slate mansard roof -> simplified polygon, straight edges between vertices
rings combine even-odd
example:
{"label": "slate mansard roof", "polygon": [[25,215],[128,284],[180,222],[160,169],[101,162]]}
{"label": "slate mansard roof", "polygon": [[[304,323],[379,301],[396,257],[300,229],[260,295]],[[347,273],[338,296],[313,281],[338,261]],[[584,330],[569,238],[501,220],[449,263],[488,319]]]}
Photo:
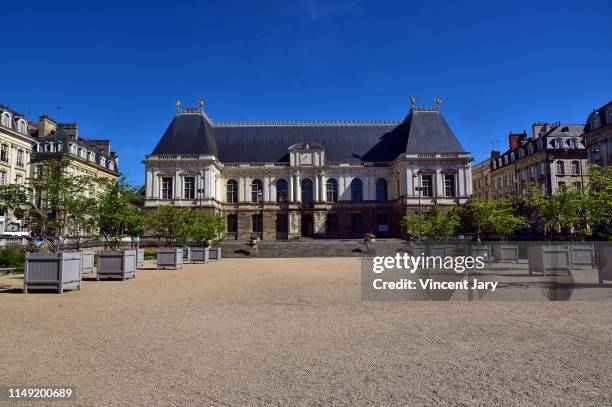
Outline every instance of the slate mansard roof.
{"label": "slate mansard roof", "polygon": [[327,162],[389,162],[395,160],[400,154],[431,153],[466,153],[456,137],[438,110],[413,108],[402,122],[334,122],[282,123],[212,123],[202,111],[178,112],[151,155],[184,154],[215,155],[221,162],[232,163],[277,162],[289,162],[289,147],[306,141],[321,144],[325,150]]}

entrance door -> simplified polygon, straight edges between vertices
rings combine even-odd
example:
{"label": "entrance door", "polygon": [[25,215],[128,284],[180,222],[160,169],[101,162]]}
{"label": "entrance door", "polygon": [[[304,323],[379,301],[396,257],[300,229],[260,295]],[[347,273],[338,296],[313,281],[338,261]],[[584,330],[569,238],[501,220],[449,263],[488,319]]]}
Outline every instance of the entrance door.
{"label": "entrance door", "polygon": [[303,214],[301,220],[302,236],[308,237],[312,237],[313,233],[313,216],[308,214]]}

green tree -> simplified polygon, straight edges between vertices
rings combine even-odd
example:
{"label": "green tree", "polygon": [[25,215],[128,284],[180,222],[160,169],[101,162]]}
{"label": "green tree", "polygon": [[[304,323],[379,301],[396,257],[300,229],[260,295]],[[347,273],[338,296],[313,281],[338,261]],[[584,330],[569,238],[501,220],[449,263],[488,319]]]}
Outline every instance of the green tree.
{"label": "green tree", "polygon": [[199,244],[203,246],[213,243],[219,242],[223,237],[225,230],[225,222],[220,216],[207,212],[198,212],[194,211],[194,212],[190,226],[192,239]]}
{"label": "green tree", "polygon": [[95,215],[96,206],[92,197],[95,186],[95,179],[88,176],[76,176],[70,173],[70,161],[64,158],[44,161],[40,170],[30,182],[31,188],[34,194],[35,205],[31,206],[27,214],[28,220],[33,232],[40,235],[48,244],[52,251],[57,251],[65,233],[75,233],[79,236],[84,228],[92,225],[92,219]]}
{"label": "green tree", "polygon": [[123,176],[117,180],[109,179],[99,179],[98,184],[100,192],[98,193],[96,213],[97,227],[101,236],[103,236],[105,243],[113,249],[117,248],[123,236],[131,236],[133,245],[133,238],[141,235],[144,230],[144,224],[142,215],[138,205],[141,199],[137,189],[129,185]]}
{"label": "green tree", "polygon": [[6,217],[10,211],[15,218],[22,220],[27,219],[29,213],[32,209],[32,205],[29,198],[30,192],[28,188],[23,185],[17,184],[0,185],[0,212],[4,213]]}
{"label": "green tree", "polygon": [[509,199],[501,198],[502,199],[482,200],[474,200],[459,209],[461,216],[477,228],[477,237],[479,242],[482,231],[486,231],[500,234],[506,240],[510,238],[514,232],[529,225],[523,216],[515,214],[516,211]]}
{"label": "green tree", "polygon": [[190,222],[189,218],[191,214],[192,210],[187,208],[181,208],[163,204],[145,218],[145,226],[153,232],[156,236],[164,239],[166,245],[172,246],[179,240],[186,239],[188,228],[185,227],[185,221]]}
{"label": "green tree", "polygon": [[446,239],[454,235],[457,228],[460,222],[457,212],[454,208],[450,212],[446,212],[435,204],[431,209],[422,216],[418,215],[408,215],[403,217],[401,221],[401,225],[410,237],[419,240],[423,238],[432,239]]}

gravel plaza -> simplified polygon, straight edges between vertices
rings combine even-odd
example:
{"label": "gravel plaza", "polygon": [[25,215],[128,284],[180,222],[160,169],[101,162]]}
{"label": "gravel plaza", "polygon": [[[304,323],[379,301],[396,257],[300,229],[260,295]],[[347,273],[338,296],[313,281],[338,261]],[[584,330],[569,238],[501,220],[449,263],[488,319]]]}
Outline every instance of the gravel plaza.
{"label": "gravel plaza", "polygon": [[[76,401],[56,402],[51,405],[92,406],[124,405],[135,406],[341,405],[480,406],[603,406],[611,404],[612,328],[610,301],[531,302],[432,302],[362,301],[359,258],[257,258],[185,265],[182,270],[157,270],[151,262],[130,281],[99,281],[87,276],[80,291],[69,291],[61,295],[49,293],[21,294],[21,278],[0,278],[0,334],[3,350],[0,359],[0,384],[4,386],[56,385],[76,387]],[[43,405],[38,402],[20,402],[13,405]]]}

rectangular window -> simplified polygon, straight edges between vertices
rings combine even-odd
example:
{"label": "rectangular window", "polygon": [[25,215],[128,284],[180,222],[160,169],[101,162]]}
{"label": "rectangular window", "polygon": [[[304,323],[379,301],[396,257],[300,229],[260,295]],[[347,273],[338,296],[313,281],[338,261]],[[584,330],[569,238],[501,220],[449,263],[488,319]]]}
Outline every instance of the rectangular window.
{"label": "rectangular window", "polygon": [[558,186],[560,189],[565,187],[566,183],[565,181],[559,181],[558,184]]}
{"label": "rectangular window", "polygon": [[572,165],[571,163],[572,169],[572,174],[576,175],[580,174],[580,162],[578,161],[572,161]]}
{"label": "rectangular window", "polygon": [[326,229],[328,233],[331,232],[333,233],[338,231],[338,222],[337,215],[335,214],[329,214],[327,215],[326,224]]}
{"label": "rectangular window", "polygon": [[17,175],[15,179],[15,183],[18,185],[22,185],[23,183],[23,177],[21,175]]}
{"label": "rectangular window", "polygon": [[581,189],[582,187],[582,183],[581,181],[577,181],[573,183],[573,188],[577,190],[577,189]]}
{"label": "rectangular window", "polygon": [[8,148],[9,148],[7,144],[2,144],[0,147],[0,160],[6,162],[8,162]]}
{"label": "rectangular window", "polygon": [[431,197],[432,195],[432,186],[433,182],[432,175],[421,175],[421,195],[424,197]]}
{"label": "rectangular window", "polygon": [[195,178],[193,177],[185,177],[184,180],[184,198],[187,199],[194,199],[195,197]]}
{"label": "rectangular window", "polygon": [[16,163],[17,166],[23,167],[24,165],[24,151],[22,150],[17,150]]}
{"label": "rectangular window", "polygon": [[173,195],[173,179],[170,177],[162,177],[161,185],[162,199],[172,199]]}
{"label": "rectangular window", "polygon": [[231,214],[227,215],[227,229],[228,233],[237,233],[238,225],[238,219],[236,214]]}
{"label": "rectangular window", "polygon": [[5,185],[6,183],[6,172],[2,171],[0,171],[0,185]]}
{"label": "rectangular window", "polygon": [[445,196],[450,197],[454,197],[455,195],[455,178],[454,174],[445,174],[444,177],[444,182]]}
{"label": "rectangular window", "polygon": [[262,233],[263,231],[263,216],[260,214],[253,214],[252,217],[252,232],[257,233]]}
{"label": "rectangular window", "polygon": [[288,216],[284,214],[277,214],[276,219],[276,232],[281,233],[287,233],[288,229]]}
{"label": "rectangular window", "polygon": [[564,166],[564,162],[562,161],[557,161],[556,165],[556,169],[557,175],[565,175]]}

